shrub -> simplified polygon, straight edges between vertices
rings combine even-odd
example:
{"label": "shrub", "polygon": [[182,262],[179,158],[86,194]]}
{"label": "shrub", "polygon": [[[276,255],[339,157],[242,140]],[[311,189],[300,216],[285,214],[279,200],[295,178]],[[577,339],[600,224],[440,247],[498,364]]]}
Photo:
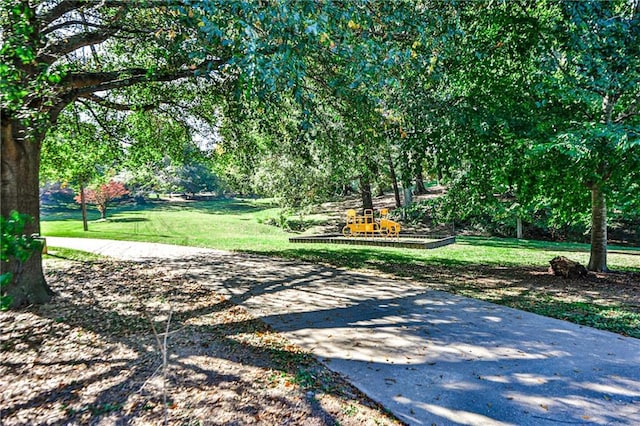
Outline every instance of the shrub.
{"label": "shrub", "polygon": [[[41,242],[34,236],[28,236],[24,234],[24,229],[27,224],[34,221],[31,216],[12,211],[8,218],[0,217],[1,239],[0,261],[3,263],[2,272],[0,275],[0,310],[6,310],[12,302],[11,297],[6,294],[7,287],[13,282],[18,280],[22,272],[23,265],[35,251],[41,249]],[[14,260],[13,264],[13,268],[9,268],[10,260]]]}

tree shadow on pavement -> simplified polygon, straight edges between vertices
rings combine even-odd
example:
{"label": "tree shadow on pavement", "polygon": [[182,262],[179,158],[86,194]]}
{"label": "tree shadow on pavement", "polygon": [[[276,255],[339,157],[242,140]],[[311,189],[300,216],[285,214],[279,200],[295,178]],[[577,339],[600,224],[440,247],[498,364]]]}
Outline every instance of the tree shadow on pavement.
{"label": "tree shadow on pavement", "polygon": [[[215,261],[199,260],[190,270],[191,276],[229,297],[294,342],[311,351],[333,369],[355,380],[374,398],[396,408],[402,419],[410,423],[422,421],[451,422],[466,418],[472,423],[511,422],[537,424],[541,421],[594,421],[598,423],[640,421],[640,411],[634,407],[640,399],[640,377],[633,365],[639,358],[640,342],[503,307],[484,303],[432,289],[451,281],[451,272],[426,283],[390,279],[370,274],[359,274],[320,265],[245,255],[228,255]],[[488,280],[494,288],[527,291],[523,283],[541,272],[533,268],[523,271],[518,279],[509,269],[483,269],[476,266],[461,270],[457,279]]]}
{"label": "tree shadow on pavement", "polygon": [[[185,276],[187,272],[156,263],[96,262],[49,274],[49,281],[59,294],[51,305],[3,314],[0,342],[3,356],[0,362],[3,389],[1,418],[4,424],[38,423],[45,418],[58,423],[78,422],[83,423],[107,422],[159,424],[166,412],[172,423],[207,421],[217,424],[252,423],[257,419],[266,424],[335,424],[343,417],[341,404],[356,403],[347,383],[339,379],[299,349],[281,338],[262,322],[250,316],[245,310]],[[170,312],[171,318],[167,340],[169,368],[163,380],[162,355],[153,332],[152,321],[158,333],[164,332]],[[303,368],[316,380],[301,384],[299,368]],[[388,424],[393,424],[391,418],[379,411],[378,416]],[[318,391],[328,396],[319,403],[314,396]],[[165,394],[168,398],[167,406],[162,402]]]}

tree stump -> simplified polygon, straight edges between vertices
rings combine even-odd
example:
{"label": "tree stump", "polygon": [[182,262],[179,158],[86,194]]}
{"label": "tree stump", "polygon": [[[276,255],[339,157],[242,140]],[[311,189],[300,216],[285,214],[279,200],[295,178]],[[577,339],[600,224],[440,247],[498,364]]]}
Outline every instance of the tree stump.
{"label": "tree stump", "polygon": [[563,256],[558,256],[549,261],[551,266],[549,271],[552,272],[557,276],[561,276],[566,279],[569,278],[583,278],[588,275],[588,271],[584,266],[577,262],[571,260]]}

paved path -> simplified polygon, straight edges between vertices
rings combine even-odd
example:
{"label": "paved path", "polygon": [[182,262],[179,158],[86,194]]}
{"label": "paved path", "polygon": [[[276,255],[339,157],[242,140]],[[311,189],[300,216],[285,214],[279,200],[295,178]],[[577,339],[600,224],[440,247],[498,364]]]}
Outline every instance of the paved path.
{"label": "paved path", "polygon": [[640,340],[622,336],[442,292],[429,290],[414,284],[305,263],[211,250],[142,243],[73,239],[47,238],[48,245],[75,248],[130,260],[162,257],[247,308],[297,344],[312,352],[330,368],[340,373],[368,395],[381,403],[398,417],[412,425],[452,424],[473,425],[512,425],[613,424],[640,425]]}

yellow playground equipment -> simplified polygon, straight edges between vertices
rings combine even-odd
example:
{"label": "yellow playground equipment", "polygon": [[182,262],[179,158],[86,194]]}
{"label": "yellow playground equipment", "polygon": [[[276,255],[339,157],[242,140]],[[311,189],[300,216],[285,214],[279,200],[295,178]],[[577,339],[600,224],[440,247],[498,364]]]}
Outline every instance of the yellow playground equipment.
{"label": "yellow playground equipment", "polygon": [[359,216],[353,208],[346,211],[346,224],[341,231],[345,237],[373,237],[377,236],[398,237],[401,227],[399,223],[388,219],[388,209],[380,209],[380,218],[375,218],[373,210],[369,209],[364,210],[364,215]]}

